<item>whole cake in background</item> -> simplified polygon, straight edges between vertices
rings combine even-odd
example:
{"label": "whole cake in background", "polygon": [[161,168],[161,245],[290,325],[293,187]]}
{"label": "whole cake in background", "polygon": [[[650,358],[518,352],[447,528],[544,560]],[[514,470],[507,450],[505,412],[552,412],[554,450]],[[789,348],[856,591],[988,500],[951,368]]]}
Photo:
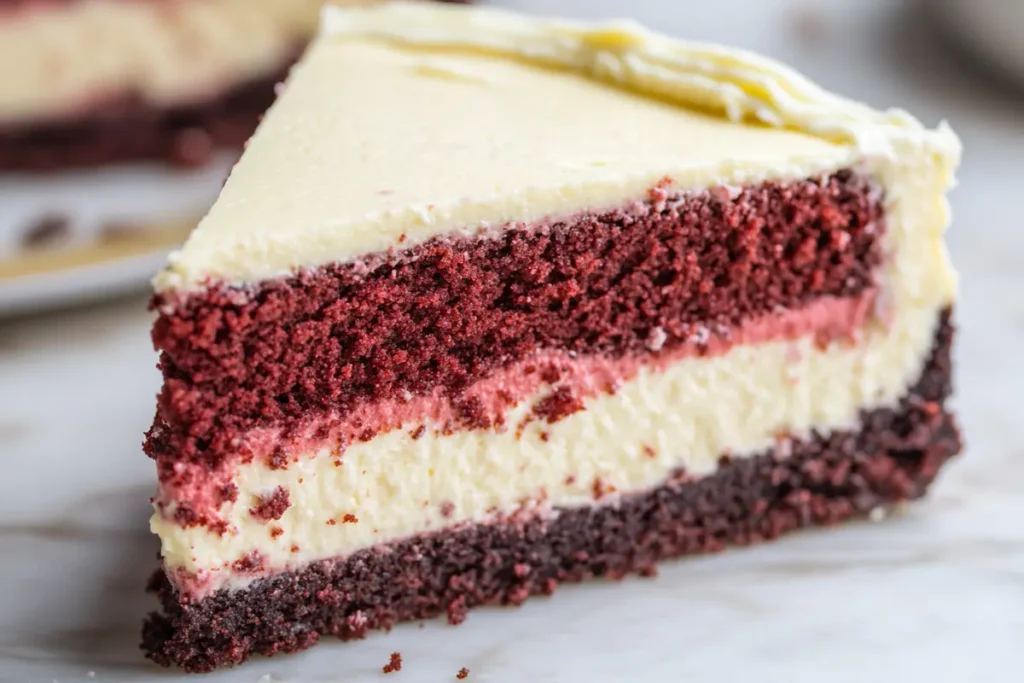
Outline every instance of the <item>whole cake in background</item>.
{"label": "whole cake in background", "polygon": [[[211,204],[239,150],[274,97],[274,89],[314,32],[321,0],[0,0],[0,279],[138,249],[179,243]],[[342,4],[373,4],[365,0],[334,0]]]}
{"label": "whole cake in background", "polygon": [[201,671],[310,646],[323,636],[355,638],[400,622],[443,614],[456,624],[477,604],[516,604],[568,581],[652,573],[659,560],[775,538],[786,531],[876,514],[922,495],[961,444],[949,409],[955,280],[943,239],[960,143],[946,125],[930,130],[902,111],[880,112],[829,93],[783,65],[738,50],[674,40],[629,23],[591,24],[523,17],[493,9],[397,4],[372,10],[327,10],[319,38],[292,74],[206,217],[156,280],[154,339],[165,381],[145,447],[160,476],[152,527],[162,542],[162,566],[151,586],[163,603],[144,625],[143,649],[155,662]]}

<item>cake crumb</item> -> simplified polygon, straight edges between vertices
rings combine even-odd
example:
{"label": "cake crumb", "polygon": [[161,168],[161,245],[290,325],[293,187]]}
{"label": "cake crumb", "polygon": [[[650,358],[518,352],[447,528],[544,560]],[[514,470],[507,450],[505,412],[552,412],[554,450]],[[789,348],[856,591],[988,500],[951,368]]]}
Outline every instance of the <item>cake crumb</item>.
{"label": "cake crumb", "polygon": [[348,524],[351,523],[358,523],[358,518],[354,514],[350,513],[346,513],[342,519],[342,523]]}
{"label": "cake crumb", "polygon": [[264,566],[264,559],[258,551],[253,550],[232,563],[231,567],[233,571],[239,574],[256,574],[263,570]]}
{"label": "cake crumb", "polygon": [[275,539],[281,536],[284,532],[283,528],[276,526],[271,528],[270,533],[271,539]]}
{"label": "cake crumb", "polygon": [[451,501],[444,501],[440,506],[440,512],[443,518],[450,518],[454,512],[455,506]]}
{"label": "cake crumb", "polygon": [[467,678],[469,674],[469,669],[463,666],[456,675],[456,679],[463,680]]}
{"label": "cake crumb", "polygon": [[592,487],[593,500],[600,500],[606,496],[616,492],[615,486],[605,482],[598,476],[594,481]]}
{"label": "cake crumb", "polygon": [[393,652],[390,657],[390,661],[384,666],[382,668],[383,673],[388,674],[394,672],[400,671],[402,667],[402,658],[400,652]]}
{"label": "cake crumb", "polygon": [[337,521],[333,518],[328,518],[330,519],[326,520],[326,524],[332,526],[337,524]]}
{"label": "cake crumb", "polygon": [[298,553],[300,549],[298,545],[292,545],[290,549],[291,554],[292,553]]}
{"label": "cake crumb", "polygon": [[280,519],[290,506],[290,498],[288,490],[282,486],[278,486],[269,494],[260,496],[255,506],[249,509],[250,515],[261,522],[267,522]]}
{"label": "cake crumb", "polygon": [[646,342],[646,346],[648,350],[655,353],[661,351],[669,337],[662,327],[653,327],[649,334]]}

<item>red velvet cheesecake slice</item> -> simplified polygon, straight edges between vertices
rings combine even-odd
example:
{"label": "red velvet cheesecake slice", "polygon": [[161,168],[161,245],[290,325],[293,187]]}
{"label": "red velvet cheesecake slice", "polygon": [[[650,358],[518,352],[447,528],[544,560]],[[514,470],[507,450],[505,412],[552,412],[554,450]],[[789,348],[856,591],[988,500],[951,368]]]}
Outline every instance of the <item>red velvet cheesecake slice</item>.
{"label": "red velvet cheesecake slice", "polygon": [[921,496],[961,444],[947,401],[956,279],[942,241],[960,142],[946,126],[930,131],[902,111],[879,112],[828,93],[782,65],[736,50],[674,40],[628,23],[589,24],[524,17],[500,11],[398,3],[380,9],[327,11],[317,40],[293,73],[204,221],[156,280],[154,339],[165,381],[146,448],[160,475],[152,526],[162,541],[162,568],[152,583],[163,605],[146,623],[143,647],[154,661],[198,672],[311,645],[324,635],[351,638],[404,621],[444,614],[456,624],[477,604],[516,604],[570,581],[650,572],[663,559],[774,538],[787,531],[864,516]]}

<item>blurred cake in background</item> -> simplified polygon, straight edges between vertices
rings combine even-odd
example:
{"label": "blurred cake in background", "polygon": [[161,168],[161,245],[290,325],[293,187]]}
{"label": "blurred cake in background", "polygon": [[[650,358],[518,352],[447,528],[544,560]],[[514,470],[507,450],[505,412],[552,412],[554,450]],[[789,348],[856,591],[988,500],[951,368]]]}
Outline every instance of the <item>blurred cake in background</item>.
{"label": "blurred cake in background", "polygon": [[[176,246],[212,202],[238,152],[274,98],[274,89],[315,31],[321,0],[0,0],[0,313],[5,303],[1,287],[15,279],[119,259]],[[381,0],[332,0],[337,4],[370,4]]]}

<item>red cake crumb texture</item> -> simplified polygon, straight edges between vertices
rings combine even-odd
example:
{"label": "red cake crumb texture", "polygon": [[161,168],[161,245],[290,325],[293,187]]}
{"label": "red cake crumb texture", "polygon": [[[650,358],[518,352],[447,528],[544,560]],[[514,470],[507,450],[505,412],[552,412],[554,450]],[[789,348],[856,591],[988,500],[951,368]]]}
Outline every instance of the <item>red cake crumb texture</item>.
{"label": "red cake crumb texture", "polygon": [[254,550],[232,563],[231,567],[233,571],[239,574],[246,575],[259,574],[264,569],[265,563],[264,559],[259,552]]}
{"label": "red cake crumb texture", "polygon": [[446,614],[452,624],[462,623],[471,607],[489,604],[519,604],[530,595],[551,594],[559,583],[653,573],[662,559],[773,539],[783,533],[814,525],[828,525],[923,495],[943,465],[960,450],[959,432],[952,416],[942,407],[951,390],[950,352],[953,330],[946,315],[937,332],[935,346],[919,380],[898,406],[862,413],[858,428],[792,441],[782,453],[776,448],[749,458],[723,459],[715,473],[699,478],[678,477],[648,492],[624,495],[618,504],[557,510],[557,515],[518,520],[514,523],[467,525],[391,543],[387,553],[373,547],[343,560],[319,561],[297,571],[262,579],[239,591],[220,591],[203,600],[183,603],[164,575],[158,574],[150,585],[160,598],[164,611],[150,615],[143,633],[143,648],[153,661],[197,672],[239,663],[255,653],[267,655],[304,649],[326,634],[349,640],[403,622]]}
{"label": "red cake crumb texture", "polygon": [[250,515],[260,521],[267,522],[280,519],[283,515],[290,505],[290,498],[288,490],[283,487],[278,486],[269,494],[260,498],[258,504],[253,508],[249,508]]}
{"label": "red cake crumb texture", "polygon": [[468,668],[462,667],[456,675],[456,679],[462,680],[466,679],[470,673]]}
{"label": "red cake crumb texture", "polygon": [[[163,486],[183,488],[225,467],[232,458],[253,458],[257,451],[238,447],[239,442],[267,450],[275,466],[288,467],[290,459],[274,445],[291,441],[313,421],[330,414],[342,419],[363,407],[389,402],[398,407],[423,398],[443,399],[455,415],[453,428],[504,428],[470,395],[475,383],[547,352],[561,352],[577,358],[650,358],[725,339],[743,323],[784,310],[796,311],[824,297],[846,301],[871,291],[875,269],[881,263],[882,197],[867,177],[844,170],[824,179],[751,186],[732,196],[727,191],[671,195],[662,187],[650,201],[607,213],[579,215],[568,221],[510,229],[491,236],[439,239],[355,263],[333,265],[264,283],[251,293],[218,284],[179,301],[172,292],[153,299],[161,313],[152,332],[165,382],[145,449],[156,461]],[[555,420],[580,408],[579,398],[556,386],[548,405],[539,406],[544,419]],[[354,438],[372,438],[375,430],[363,428]],[[252,443],[254,433],[266,434],[265,443]],[[207,513],[197,510],[194,518],[203,524]],[[331,425],[316,426],[326,437]]]}
{"label": "red cake crumb texture", "polygon": [[400,671],[402,667],[402,659],[401,654],[397,652],[393,652],[390,657],[388,664],[384,665],[382,668],[383,673],[387,674]]}

